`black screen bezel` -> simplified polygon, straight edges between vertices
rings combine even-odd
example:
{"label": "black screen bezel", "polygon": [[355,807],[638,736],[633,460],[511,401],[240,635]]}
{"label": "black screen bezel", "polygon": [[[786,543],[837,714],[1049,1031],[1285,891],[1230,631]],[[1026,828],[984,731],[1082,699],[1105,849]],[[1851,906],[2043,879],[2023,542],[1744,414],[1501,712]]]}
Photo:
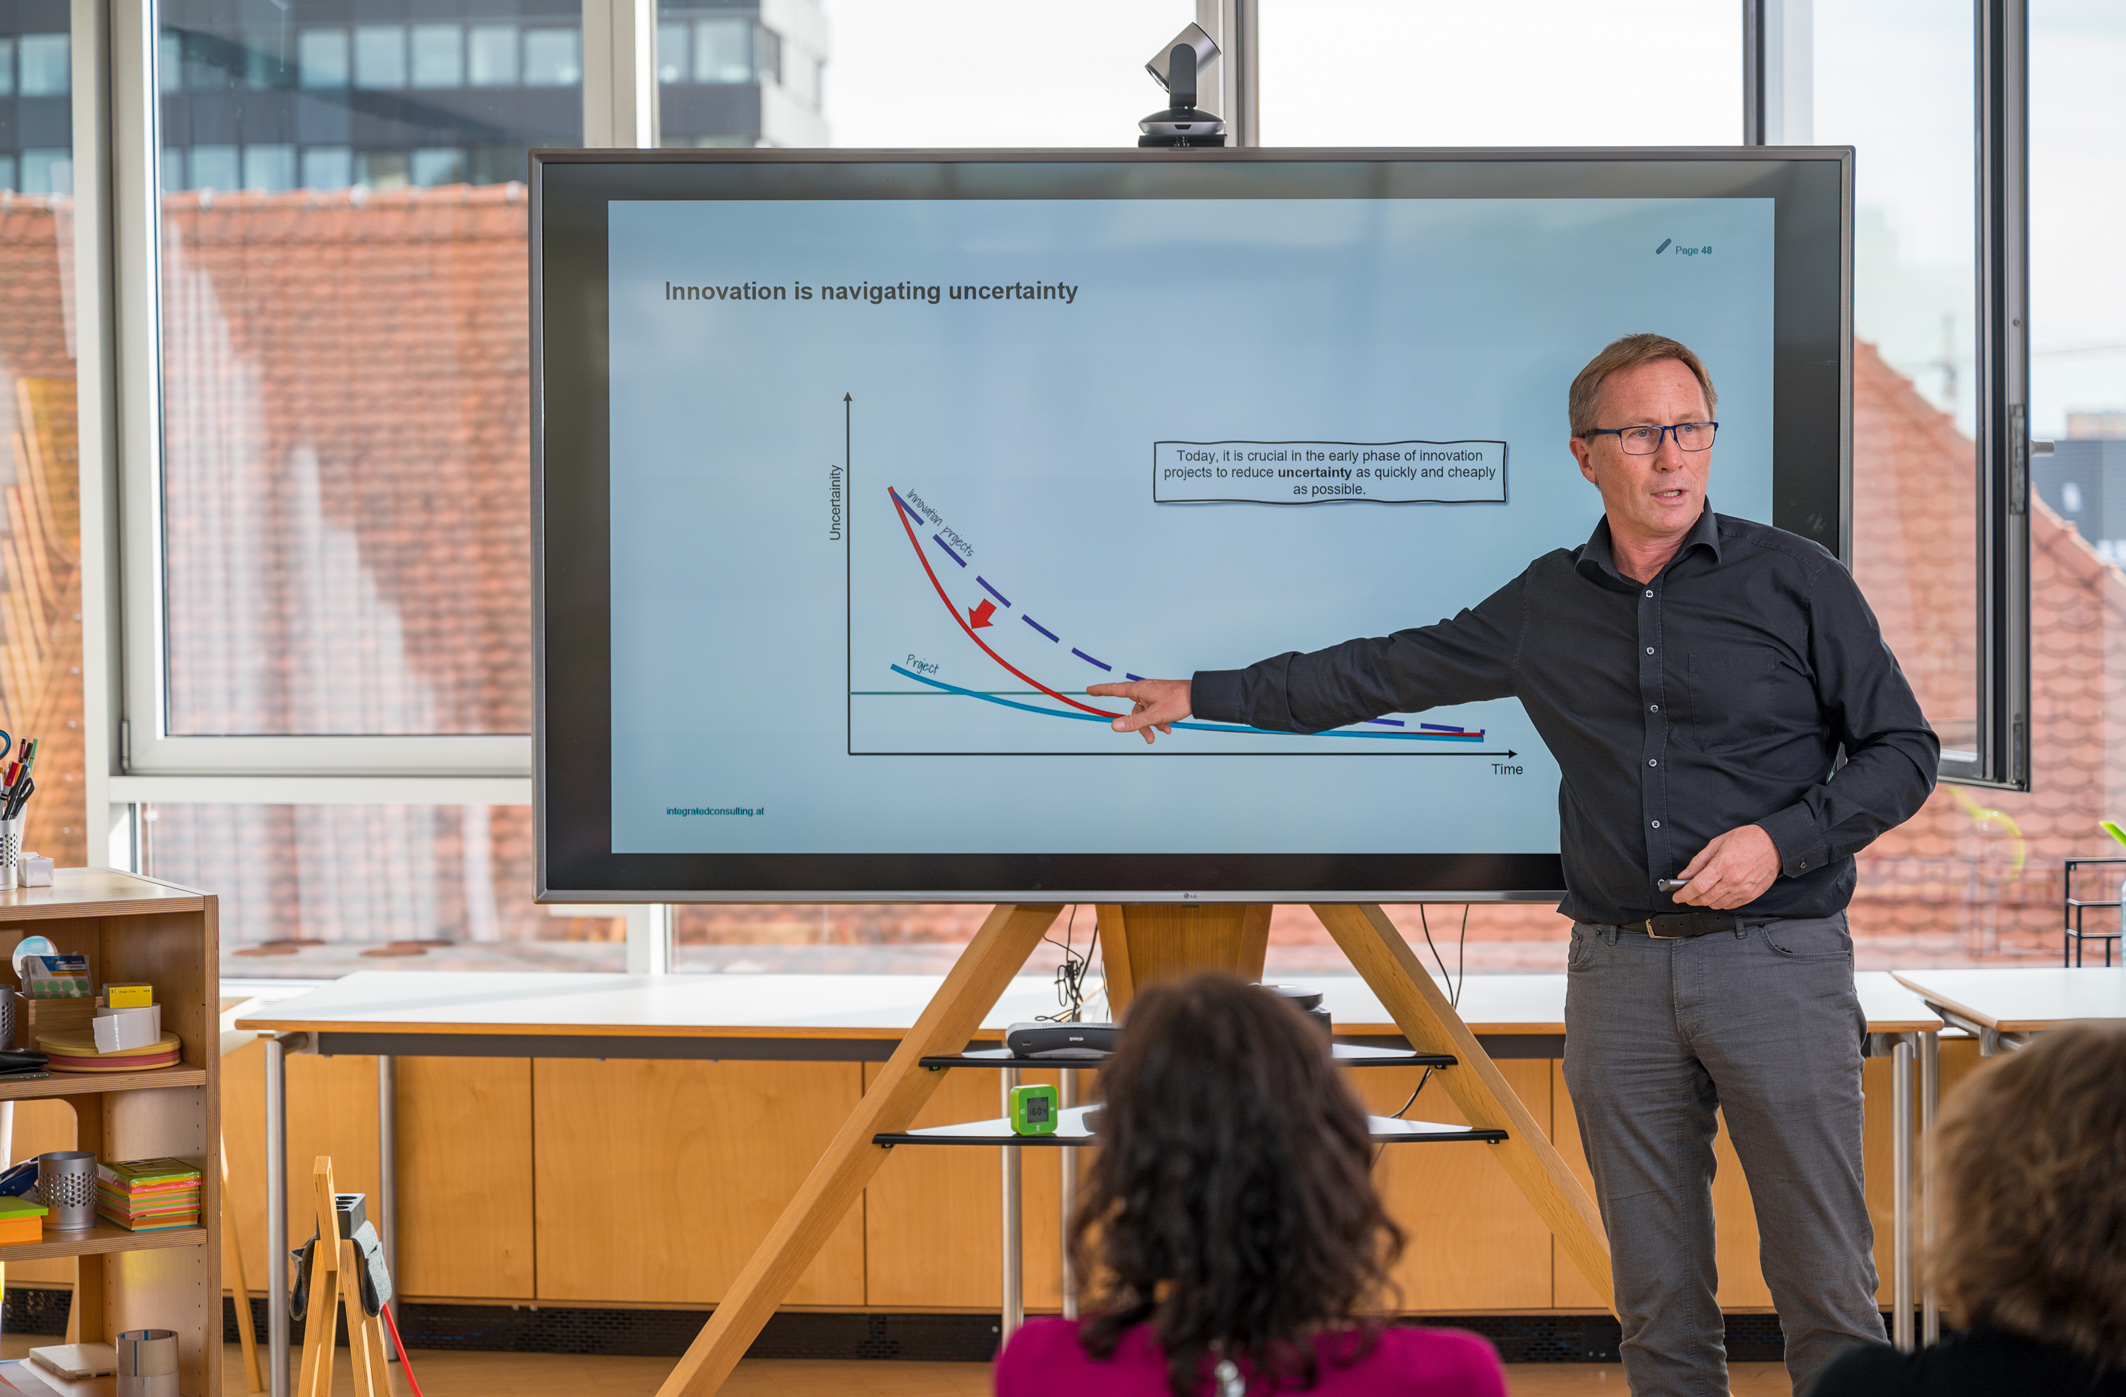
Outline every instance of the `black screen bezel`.
{"label": "black screen bezel", "polygon": [[615,199],[754,199],[1770,197],[1775,200],[1774,523],[1850,558],[1852,148],[1734,148],[1529,150],[533,151],[530,208],[532,459],[536,706],[535,769],[539,898],[558,901],[1553,901],[1562,894],[1558,854],[654,854],[611,850],[606,202]]}

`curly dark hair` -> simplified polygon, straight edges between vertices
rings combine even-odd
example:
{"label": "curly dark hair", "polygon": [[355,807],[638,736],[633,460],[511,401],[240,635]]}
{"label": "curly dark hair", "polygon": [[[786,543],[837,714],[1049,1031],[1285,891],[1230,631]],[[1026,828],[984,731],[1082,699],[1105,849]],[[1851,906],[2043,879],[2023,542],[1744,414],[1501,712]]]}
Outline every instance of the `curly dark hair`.
{"label": "curly dark hair", "polygon": [[1314,1337],[1327,1330],[1357,1330],[1349,1360],[1369,1350],[1378,1324],[1365,1316],[1389,1290],[1388,1271],[1405,1238],[1382,1208],[1371,1177],[1373,1155],[1365,1110],[1337,1070],[1320,1030],[1288,1001],[1227,974],[1207,973],[1145,989],[1131,1007],[1117,1049],[1100,1072],[1099,1148],[1069,1235],[1074,1269],[1090,1286],[1081,1343],[1093,1358],[1108,1359],[1126,1330],[1148,1321],[1168,1360],[1169,1387],[1176,1397],[1194,1397],[1213,1362],[1229,1358],[1272,1388],[1311,1388],[1318,1377]]}
{"label": "curly dark hair", "polygon": [[2038,1037],[2031,1045],[1988,1063],[1953,1094],[1937,1127],[1938,1171],[1946,1206],[1944,1237],[1931,1259],[1934,1278],[1948,1306],[1967,1323],[2067,1349],[2098,1370],[2126,1370],[2126,1022],[2074,1024]]}

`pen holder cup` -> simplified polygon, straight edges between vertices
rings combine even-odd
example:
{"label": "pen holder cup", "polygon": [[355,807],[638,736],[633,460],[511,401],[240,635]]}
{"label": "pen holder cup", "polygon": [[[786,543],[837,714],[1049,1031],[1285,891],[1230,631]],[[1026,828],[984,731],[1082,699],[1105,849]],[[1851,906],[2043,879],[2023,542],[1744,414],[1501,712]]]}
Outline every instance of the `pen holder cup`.
{"label": "pen holder cup", "polygon": [[74,1150],[45,1153],[39,1156],[38,1192],[49,1210],[46,1226],[54,1230],[79,1230],[93,1227],[96,1222],[96,1158],[93,1152]]}
{"label": "pen holder cup", "polygon": [[20,861],[23,847],[23,828],[26,818],[19,815],[12,819],[0,819],[0,891],[13,890],[18,886]]}

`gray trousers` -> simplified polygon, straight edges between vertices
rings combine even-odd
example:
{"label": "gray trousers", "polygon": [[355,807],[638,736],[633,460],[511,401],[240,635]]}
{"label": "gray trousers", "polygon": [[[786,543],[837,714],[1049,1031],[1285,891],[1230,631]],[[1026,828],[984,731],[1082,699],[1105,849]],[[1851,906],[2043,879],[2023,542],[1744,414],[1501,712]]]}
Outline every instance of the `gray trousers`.
{"label": "gray trousers", "polygon": [[1564,1068],[1610,1246],[1625,1371],[1633,1397],[1722,1397],[1728,1390],[1722,1314],[1716,1301],[1715,1224],[1711,1200],[1717,1111],[1724,1114],[1756,1208],[1761,1265],[1784,1330],[1788,1373],[1798,1395],[1850,1344],[1884,1340],[1862,1171],[1864,1019],[1854,985],[1851,940],[1843,914],[1827,919],[1783,919],[1688,939],[1660,939],[1612,927],[1575,924],[1569,957]]}

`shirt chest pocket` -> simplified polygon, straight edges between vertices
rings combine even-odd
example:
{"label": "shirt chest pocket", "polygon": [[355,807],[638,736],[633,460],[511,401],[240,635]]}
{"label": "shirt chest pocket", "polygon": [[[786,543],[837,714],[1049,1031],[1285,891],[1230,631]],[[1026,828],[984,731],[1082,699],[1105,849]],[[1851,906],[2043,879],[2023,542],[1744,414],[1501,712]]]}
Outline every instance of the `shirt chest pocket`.
{"label": "shirt chest pocket", "polygon": [[1690,651],[1687,655],[1688,731],[1692,744],[1705,751],[1735,749],[1782,727],[1789,716],[1783,711],[1793,697],[1782,692],[1800,679],[1780,667],[1776,650],[1761,646]]}

